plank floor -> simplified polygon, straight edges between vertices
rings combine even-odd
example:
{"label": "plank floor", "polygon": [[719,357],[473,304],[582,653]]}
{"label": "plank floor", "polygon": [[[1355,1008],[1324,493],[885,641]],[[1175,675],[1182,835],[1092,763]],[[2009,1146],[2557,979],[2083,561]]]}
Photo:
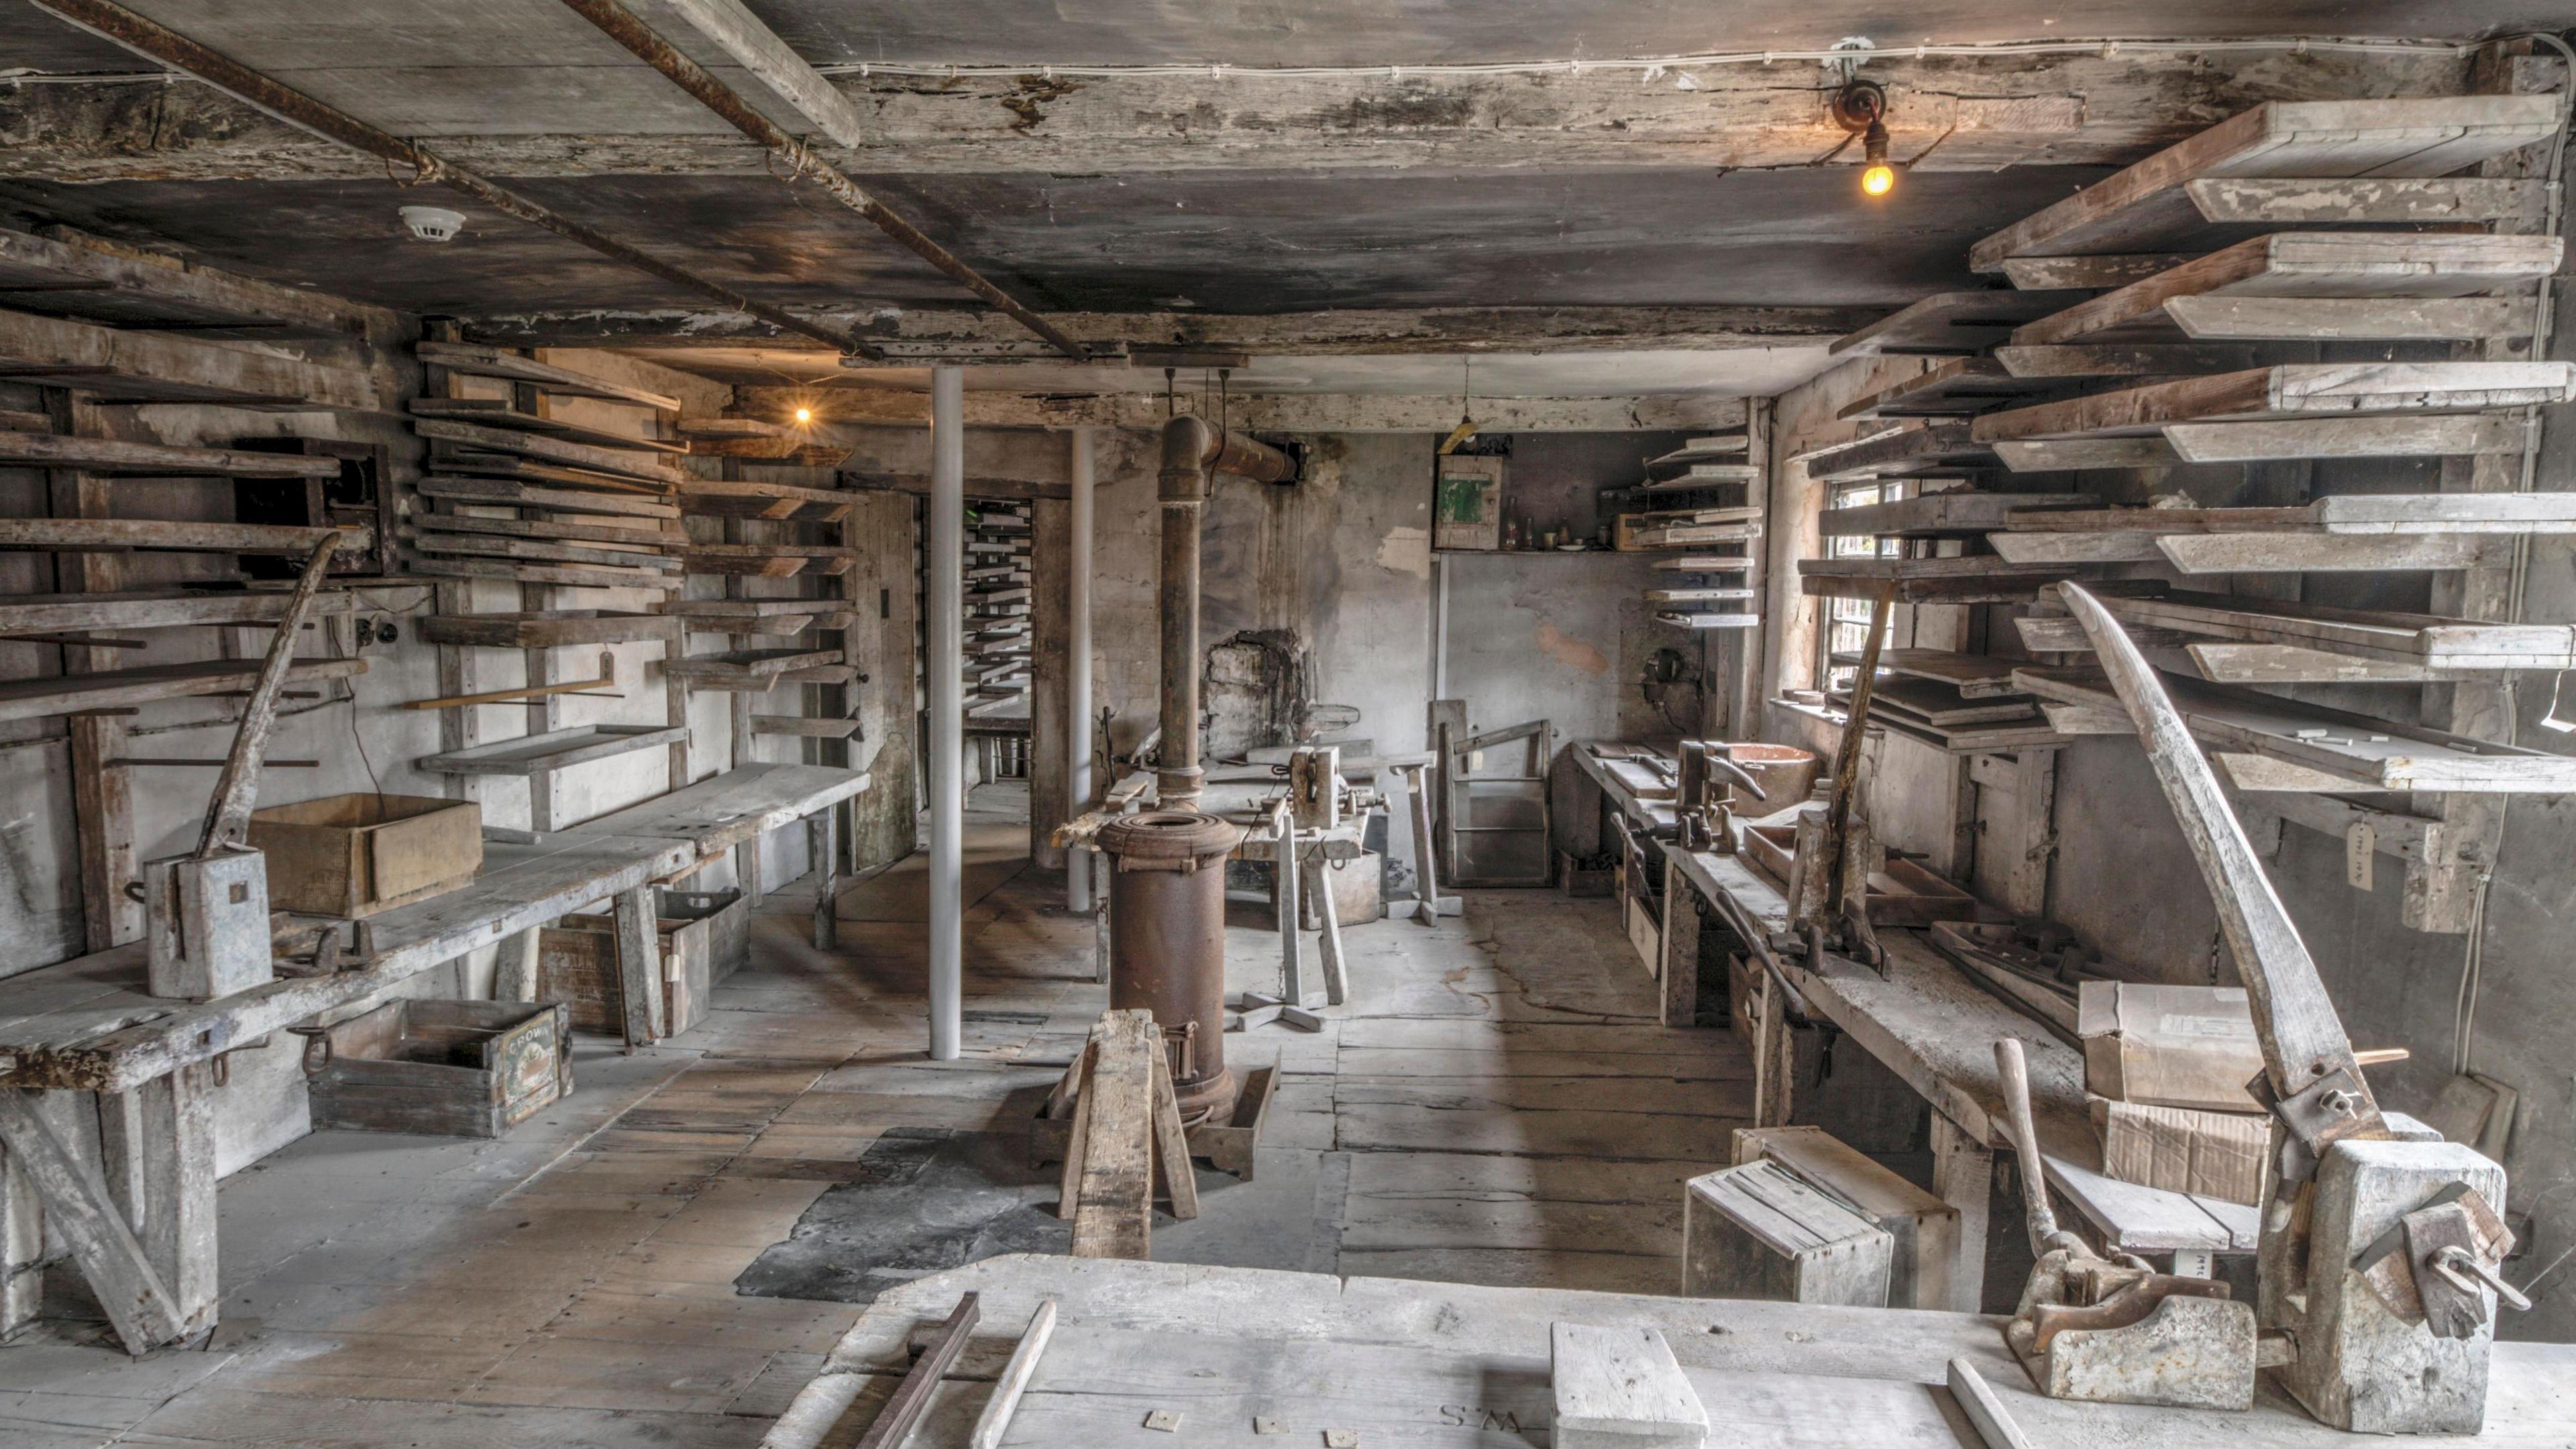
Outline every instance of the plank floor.
{"label": "plank floor", "polygon": [[[1061,877],[1009,864],[1025,826],[989,808],[973,812],[964,1059],[926,1062],[919,891],[893,871],[844,898],[840,951],[810,948],[799,889],[773,896],[754,926],[751,966],[718,989],[710,1020],[681,1038],[632,1056],[585,1037],[573,1096],[498,1143],[319,1132],[222,1184],[223,1324],[206,1346],[129,1360],[79,1317],[48,1321],[0,1350],[0,1442],[29,1449],[103,1445],[401,1445],[482,1449],[500,1443],[701,1449],[754,1445],[862,1304],[741,1292],[829,1193],[877,1181],[890,1151],[919,1139],[1018,1144],[1026,1118],[1107,1001],[1090,977],[1091,926],[1061,911]],[[1277,1066],[1282,1082],[1254,1182],[1202,1170],[1202,1217],[1154,1223],[1157,1259],[1497,1284],[1661,1292],[1677,1287],[1682,1179],[1721,1164],[1748,1107],[1751,1068],[1729,1033],[1656,1026],[1654,986],[1625,942],[1611,904],[1530,891],[1468,893],[1464,918],[1374,923],[1347,933],[1354,996],[1317,1035],[1274,1026],[1226,1039],[1233,1066]],[[1237,905],[1228,930],[1230,983],[1238,990],[1276,986],[1277,944],[1264,908]]]}

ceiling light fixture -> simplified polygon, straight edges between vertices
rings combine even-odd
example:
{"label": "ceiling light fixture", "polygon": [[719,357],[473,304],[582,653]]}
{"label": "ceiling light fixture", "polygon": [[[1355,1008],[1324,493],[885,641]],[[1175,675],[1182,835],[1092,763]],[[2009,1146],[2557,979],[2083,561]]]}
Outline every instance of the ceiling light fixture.
{"label": "ceiling light fixture", "polygon": [[1462,417],[1458,425],[1451,431],[1437,448],[1437,453],[1442,456],[1451,455],[1476,437],[1480,428],[1472,416],[1471,406],[1472,356],[1462,358]]}
{"label": "ceiling light fixture", "polygon": [[1855,78],[1846,80],[1830,100],[1832,118],[1847,132],[1861,139],[1864,151],[1861,190],[1870,197],[1885,197],[1896,187],[1897,169],[1888,159],[1889,135],[1885,122],[1888,106],[1886,91],[1878,83]]}
{"label": "ceiling light fixture", "polygon": [[813,420],[813,412],[811,408],[800,406],[794,410],[794,419],[799,425],[810,424]]}

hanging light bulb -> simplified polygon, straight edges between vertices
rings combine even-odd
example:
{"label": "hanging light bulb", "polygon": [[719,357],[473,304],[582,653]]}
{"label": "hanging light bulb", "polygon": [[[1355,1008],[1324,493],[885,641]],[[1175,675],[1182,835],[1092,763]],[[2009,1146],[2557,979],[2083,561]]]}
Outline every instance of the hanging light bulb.
{"label": "hanging light bulb", "polygon": [[1865,167],[1861,179],[1862,191],[1872,197],[1884,197],[1892,191],[1896,182],[1896,170],[1888,161],[1888,134],[1883,121],[1873,121],[1864,135]]}
{"label": "hanging light bulb", "polygon": [[1860,189],[1872,198],[1887,196],[1895,187],[1898,171],[1888,159],[1889,135],[1885,122],[1889,102],[1883,87],[1874,82],[1849,78],[1831,98],[1830,109],[1833,119],[1852,135],[1861,138],[1864,154]]}
{"label": "hanging light bulb", "polygon": [[1471,407],[1472,377],[1472,355],[1462,358],[1462,416],[1459,423],[1438,446],[1436,452],[1441,456],[1451,455],[1478,435],[1481,426],[1473,419]]}
{"label": "hanging light bulb", "polygon": [[810,424],[813,419],[812,408],[800,406],[794,410],[794,419],[799,425]]}

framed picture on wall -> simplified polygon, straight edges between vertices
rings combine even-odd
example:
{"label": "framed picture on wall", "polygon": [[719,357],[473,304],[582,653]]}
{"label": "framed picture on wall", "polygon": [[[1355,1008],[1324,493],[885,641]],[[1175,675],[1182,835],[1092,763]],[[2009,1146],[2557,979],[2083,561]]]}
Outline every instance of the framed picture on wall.
{"label": "framed picture on wall", "polygon": [[1497,550],[1501,548],[1507,459],[1496,456],[1449,455],[1437,457],[1433,547],[1442,550]]}

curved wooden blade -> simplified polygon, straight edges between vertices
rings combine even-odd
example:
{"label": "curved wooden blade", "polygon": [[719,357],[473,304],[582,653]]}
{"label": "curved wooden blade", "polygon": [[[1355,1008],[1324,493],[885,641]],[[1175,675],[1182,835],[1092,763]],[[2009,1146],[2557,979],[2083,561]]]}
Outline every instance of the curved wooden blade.
{"label": "curved wooden blade", "polygon": [[2103,606],[2078,584],[2060,584],[2060,597],[2083,626],[2114,689],[2125,706],[2212,894],[2224,935],[2251,998],[2253,1017],[2274,1091],[2285,1100],[2341,1070],[2361,1097],[2353,1116],[2374,1126],[2379,1118],[2340,1020],[2304,945],[2183,717],[2166,692],[2156,671]]}

